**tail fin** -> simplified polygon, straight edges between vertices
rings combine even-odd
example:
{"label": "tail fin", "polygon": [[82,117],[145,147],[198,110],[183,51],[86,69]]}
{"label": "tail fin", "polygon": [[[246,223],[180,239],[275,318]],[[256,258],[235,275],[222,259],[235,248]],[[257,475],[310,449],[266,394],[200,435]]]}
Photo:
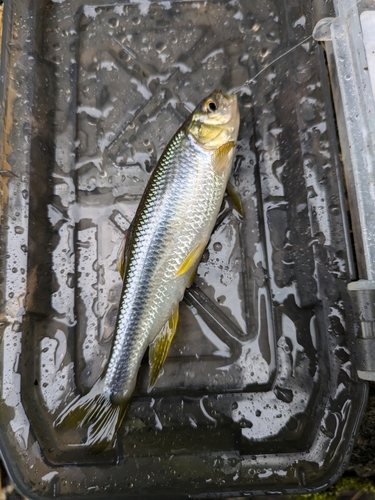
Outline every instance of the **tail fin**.
{"label": "tail fin", "polygon": [[78,396],[67,406],[57,418],[54,423],[54,427],[65,429],[75,427],[80,428],[88,424],[87,442],[85,443],[90,446],[92,453],[99,453],[105,450],[113,441],[116,433],[122,422],[130,401],[126,401],[120,405],[114,404],[106,393],[104,388],[103,379],[99,379],[94,385],[87,395],[82,396]]}

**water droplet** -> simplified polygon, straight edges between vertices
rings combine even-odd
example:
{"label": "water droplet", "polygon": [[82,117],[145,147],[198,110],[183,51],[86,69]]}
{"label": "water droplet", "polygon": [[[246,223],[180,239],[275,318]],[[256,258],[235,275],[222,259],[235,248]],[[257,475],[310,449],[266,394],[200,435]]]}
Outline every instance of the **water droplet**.
{"label": "water droplet", "polygon": [[119,20],[116,18],[111,18],[108,20],[108,24],[112,27],[114,28],[118,26],[119,24]]}
{"label": "water droplet", "polygon": [[120,55],[120,59],[126,62],[127,62],[131,59],[130,55],[125,52],[126,51],[121,51]]}
{"label": "water droplet", "polygon": [[338,215],[340,214],[340,210],[338,206],[333,204],[329,206],[329,209],[333,215]]}
{"label": "water droplet", "polygon": [[274,389],[274,393],[278,399],[282,401],[287,403],[291,403],[293,400],[293,393],[291,389],[279,387],[280,386],[276,386]]}
{"label": "water droplet", "polygon": [[16,332],[20,332],[21,330],[21,326],[22,326],[20,322],[19,321],[15,321],[12,326],[12,330]]}
{"label": "water droplet", "polygon": [[215,242],[213,246],[214,250],[216,251],[220,251],[222,248],[222,244],[219,242]]}
{"label": "water droplet", "polygon": [[70,288],[74,288],[75,284],[75,277],[73,273],[68,273],[66,282],[68,287]]}
{"label": "water droplet", "polygon": [[167,46],[165,42],[158,42],[156,45],[156,50],[159,54],[165,50]]}
{"label": "water droplet", "polygon": [[18,234],[23,234],[24,230],[24,228],[20,226],[16,226],[15,229],[15,233]]}

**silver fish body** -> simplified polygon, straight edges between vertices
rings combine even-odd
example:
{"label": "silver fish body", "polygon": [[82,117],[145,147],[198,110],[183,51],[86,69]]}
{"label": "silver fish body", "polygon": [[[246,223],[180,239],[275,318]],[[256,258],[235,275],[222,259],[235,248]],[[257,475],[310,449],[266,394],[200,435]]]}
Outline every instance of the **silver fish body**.
{"label": "silver fish body", "polygon": [[130,246],[112,356],[106,374],[106,386],[113,396],[124,398],[133,392],[140,363],[148,346],[155,338],[183,296],[189,280],[188,273],[175,277],[184,260],[194,248],[200,244],[202,240],[208,241],[217,217],[230,173],[230,169],[217,173],[212,166],[212,152],[204,149],[181,128],[171,142],[166,153],[158,165],[137,213],[131,232]]}
{"label": "silver fish body", "polygon": [[160,373],[177,325],[179,304],[186,288],[190,283],[213,228],[220,208],[232,166],[239,125],[239,115],[236,97],[216,91],[199,105],[175,135],[163,153],[151,177],[127,235],[124,257],[124,279],[113,345],[109,363],[103,375],[87,395],[75,399],[62,413],[55,422],[58,427],[65,422],[75,423],[80,426],[95,421],[89,428],[87,443],[101,448],[111,442],[125,412],[135,387],[139,367],[146,350],[150,346],[150,386],[151,389]]}

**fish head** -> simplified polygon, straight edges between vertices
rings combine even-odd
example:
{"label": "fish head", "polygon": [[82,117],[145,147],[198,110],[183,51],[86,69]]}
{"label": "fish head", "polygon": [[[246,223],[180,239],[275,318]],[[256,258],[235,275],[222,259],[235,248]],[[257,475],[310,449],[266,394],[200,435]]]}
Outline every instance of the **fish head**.
{"label": "fish head", "polygon": [[190,117],[187,123],[187,131],[195,140],[195,141],[206,149],[213,150],[231,141],[236,142],[239,128],[240,117],[236,95],[225,95],[222,91],[216,90],[203,100],[197,107]]}

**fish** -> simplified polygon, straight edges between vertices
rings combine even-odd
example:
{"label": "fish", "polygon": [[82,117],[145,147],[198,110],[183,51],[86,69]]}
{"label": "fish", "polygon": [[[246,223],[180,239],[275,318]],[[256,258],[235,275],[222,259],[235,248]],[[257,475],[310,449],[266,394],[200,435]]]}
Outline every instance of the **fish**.
{"label": "fish", "polygon": [[131,400],[141,362],[148,347],[150,368],[148,391],[151,391],[160,375],[178,324],[179,303],[183,298],[185,289],[191,285],[196,271],[215,224],[231,172],[240,123],[240,116],[236,95],[228,95],[216,89],[199,104],[172,138],[162,154],[150,178],[133,220],[125,235],[119,256],[119,269],[123,277],[123,284],[113,344],[108,364],[103,374],[86,395],[76,397],[60,414],[54,423],[57,428],[69,426],[88,427],[86,445],[96,452],[106,449],[114,440]]}

